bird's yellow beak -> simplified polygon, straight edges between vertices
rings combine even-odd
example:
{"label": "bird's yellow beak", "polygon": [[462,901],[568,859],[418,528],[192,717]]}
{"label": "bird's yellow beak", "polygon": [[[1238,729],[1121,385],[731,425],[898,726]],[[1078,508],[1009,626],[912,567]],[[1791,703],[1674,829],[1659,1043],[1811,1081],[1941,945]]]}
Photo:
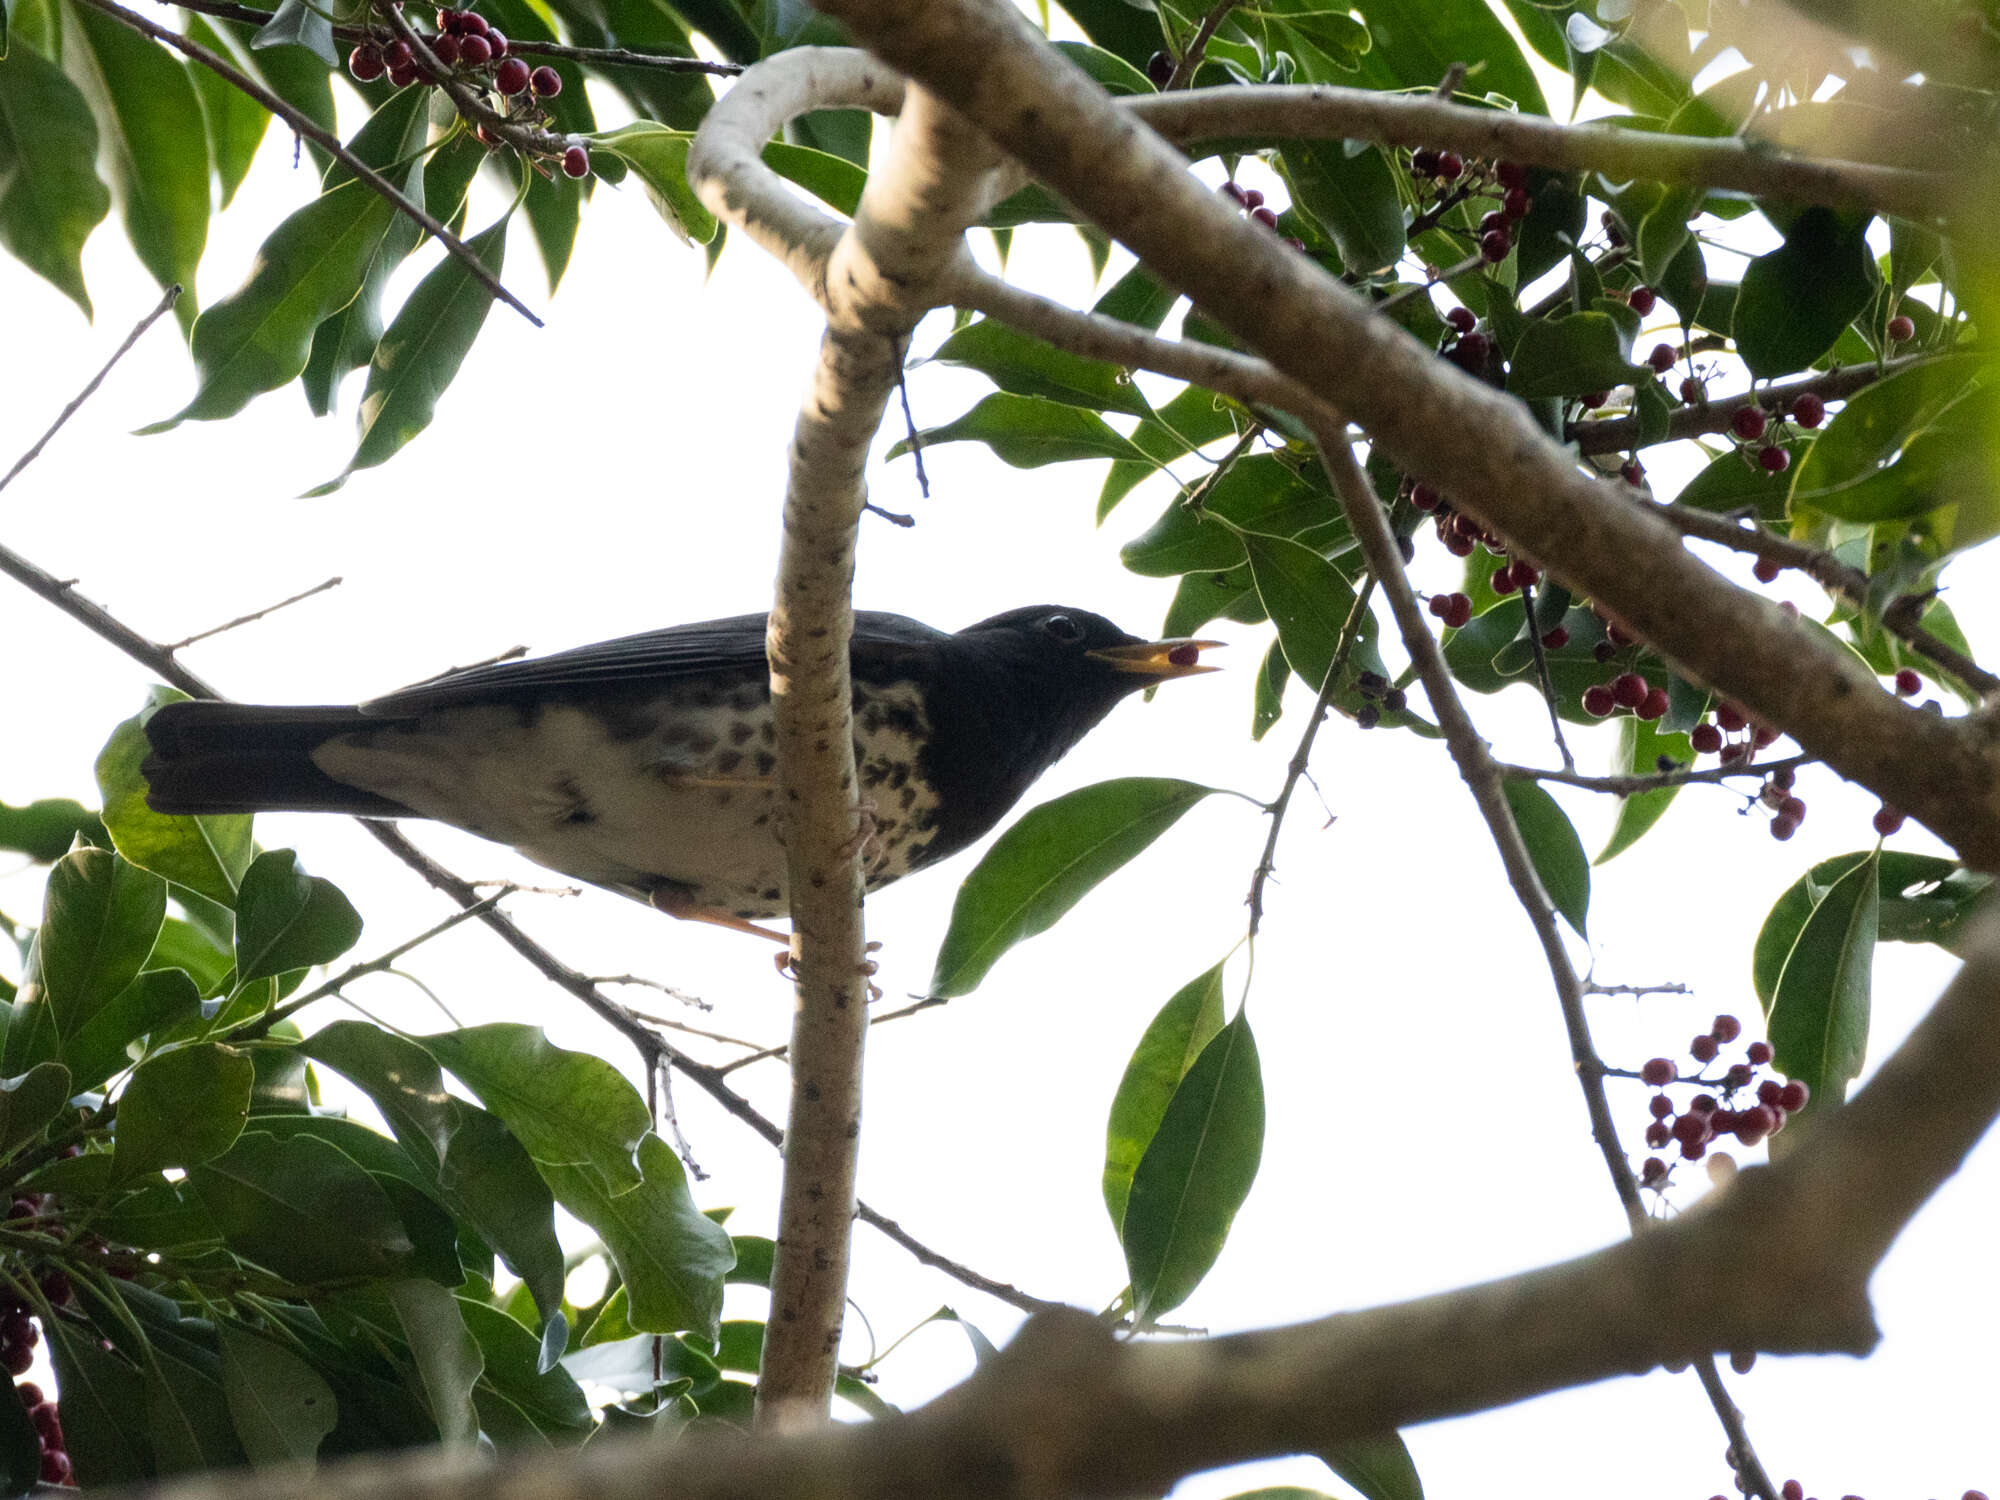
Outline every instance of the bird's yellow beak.
{"label": "bird's yellow beak", "polygon": [[1222,647],[1225,642],[1182,638],[1140,643],[1094,650],[1087,655],[1108,663],[1120,671],[1163,680],[1216,671],[1217,667],[1200,663],[1198,655],[1202,650]]}

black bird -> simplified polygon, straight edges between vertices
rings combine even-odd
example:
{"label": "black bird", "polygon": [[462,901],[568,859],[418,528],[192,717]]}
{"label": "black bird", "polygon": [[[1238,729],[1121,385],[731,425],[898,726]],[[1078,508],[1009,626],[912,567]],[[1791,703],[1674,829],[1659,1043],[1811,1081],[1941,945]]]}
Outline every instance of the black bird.
{"label": "black bird", "polygon": [[[147,721],[149,806],[168,815],[321,810],[375,818],[431,817],[516,848],[538,863],[684,916],[741,928],[787,910],[786,865],[777,818],[775,735],[765,660],[766,615],[752,614],[640,634],[531,660],[492,664],[447,674],[357,706],[289,707],[186,701],[163,706]],[[870,890],[947,857],[991,830],[1038,776],[1088,733],[1125,695],[1165,679],[1211,670],[1197,661],[1208,641],[1143,641],[1085,610],[1040,605],[1008,611],[952,634],[891,613],[857,612],[851,652],[857,772],[875,830],[865,852]]]}

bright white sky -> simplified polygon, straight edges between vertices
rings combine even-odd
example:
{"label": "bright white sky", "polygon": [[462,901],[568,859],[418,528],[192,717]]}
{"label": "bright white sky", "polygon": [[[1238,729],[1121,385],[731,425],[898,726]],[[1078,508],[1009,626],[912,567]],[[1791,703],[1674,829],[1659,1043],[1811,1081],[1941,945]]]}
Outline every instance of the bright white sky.
{"label": "bright white sky", "polygon": [[[181,638],[340,574],[341,589],[189,650],[188,663],[243,700],[350,701],[522,643],[539,651],[767,604],[788,436],[818,334],[808,300],[760,251],[737,243],[709,279],[632,186],[596,194],[560,297],[550,299],[528,235],[514,233],[504,280],[549,319],[542,332],[499,308],[431,428],[397,459],[323,500],[293,498],[345,464],[359,382],[337,418],[316,423],[292,386],[236,419],[139,439],[130,431],[179,409],[193,388],[188,362],[163,323],[0,503],[0,538],[156,638]],[[1547,978],[1466,793],[1436,745],[1338,722],[1323,738],[1289,825],[1249,999],[1271,1112],[1262,1172],[1219,1266],[1179,1316],[1216,1332],[1290,1321],[1504,1275],[1601,1246],[1624,1228],[1585,1122]],[[1101,1307],[1125,1281],[1098,1189],[1105,1110],[1130,1049],[1159,1004],[1235,945],[1265,822],[1236,798],[1216,798],[1048,934],[1011,953],[977,994],[882,1029],[872,1039],[862,1195],[939,1250],[1040,1295]],[[1998,1482],[1988,1366],[2000,1329],[1990,1250],[2000,1227],[2000,1155],[1989,1144],[1900,1241],[1874,1286],[1885,1341],[1874,1359],[1771,1359],[1731,1382],[1768,1464],[1821,1496],[1934,1497]],[[1731,793],[1695,788],[1640,848],[1597,872],[1588,952],[1605,982],[1686,982],[1693,995],[1593,1001],[1599,1045],[1613,1063],[1678,1052],[1722,1010],[1756,1027],[1749,944],[1772,900],[1809,862],[1867,845],[1874,800],[1812,770],[1799,783],[1812,815],[1785,847]],[[1153,519],[1169,491],[1157,480],[1092,527],[1101,464],[1016,472],[968,445],[930,452],[931,499],[919,499],[907,459],[877,468],[874,497],[920,524],[864,526],[856,602],[955,627],[1018,603],[1073,602],[1151,632],[1172,586],[1125,573],[1116,548]],[[1407,1433],[1430,1495],[1699,1496],[1728,1488],[1721,1435],[1693,1379],[1655,1374]],[[0,595],[14,716],[0,768],[0,798],[95,797],[90,765],[112,725],[139,707],[148,675],[11,584]],[[706,1017],[634,989],[627,998],[738,1036],[782,1038],[791,995],[761,947],[596,893],[511,900],[522,925],[587,972],[649,975],[709,999]],[[1270,797],[1303,723],[1302,697],[1260,747],[1246,733],[1264,630],[1228,626],[1230,670],[1129,704],[1033,791],[1033,800],[1117,774],[1172,775]],[[157,296],[110,223],[85,255],[97,323],[11,262],[0,263],[10,358],[0,364],[0,461],[27,447]],[[406,961],[460,1020],[532,1020],[562,1043],[629,1061],[614,1036],[471,925]],[[258,833],[346,888],[368,920],[358,958],[403,942],[450,909],[347,820],[277,814]],[[861,1227],[853,1293],[883,1345],[946,1302],[1004,1342],[1018,1315],[932,1272]],[[956,886],[973,861],[964,857],[869,902],[889,1005],[923,990]],[[777,1157],[685,1085],[680,1118],[710,1179],[698,1201],[738,1205],[734,1229],[772,1231]],[[213,227],[200,290],[211,301],[240,284],[262,235],[314,188],[275,134],[237,202]],[[1887,947],[1877,965],[1873,1059],[1904,1034],[1954,967],[1938,950]],[[943,1324],[922,1330],[880,1369],[884,1396],[912,1405],[968,1372],[967,1341]],[[1075,304],[1090,299],[1088,261],[1071,233],[1022,233],[1014,273]],[[1553,764],[1541,705],[1522,691],[1472,706],[1504,757]],[[507,852],[446,829],[411,825],[420,842],[464,874],[557,883]],[[979,378],[933,366],[910,381],[920,424],[955,417],[988,389]],[[1179,1493],[1207,1498],[1277,1482],[1343,1489],[1315,1460],[1191,1480]],[[384,976],[355,989],[375,1016],[421,1031],[443,1021],[418,987]],[[1990,561],[1960,568],[1951,598],[1975,643],[2000,632]],[[1559,793],[1593,851],[1611,824],[1608,803]],[[782,1071],[767,1063],[737,1076],[768,1113],[783,1118]],[[0,876],[0,910],[33,919],[39,874]],[[1612,1099],[1638,1156],[1645,1095],[1627,1084]],[[1572,732],[1585,767],[1607,763],[1614,734]],[[1457,565],[1425,546],[1418,582],[1451,587]],[[732,1288],[730,1315],[756,1316],[761,1294]],[[870,1349],[857,1317],[846,1356]],[[1938,848],[1913,827],[1897,847]]]}

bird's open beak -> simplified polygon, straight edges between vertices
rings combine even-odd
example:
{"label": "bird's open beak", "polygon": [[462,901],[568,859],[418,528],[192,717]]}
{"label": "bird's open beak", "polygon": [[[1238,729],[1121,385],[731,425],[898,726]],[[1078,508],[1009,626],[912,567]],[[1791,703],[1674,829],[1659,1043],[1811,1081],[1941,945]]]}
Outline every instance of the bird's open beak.
{"label": "bird's open beak", "polygon": [[1220,670],[1199,661],[1199,653],[1205,649],[1219,648],[1227,643],[1212,640],[1170,639],[1094,650],[1088,653],[1092,657],[1105,661],[1119,671],[1164,680]]}

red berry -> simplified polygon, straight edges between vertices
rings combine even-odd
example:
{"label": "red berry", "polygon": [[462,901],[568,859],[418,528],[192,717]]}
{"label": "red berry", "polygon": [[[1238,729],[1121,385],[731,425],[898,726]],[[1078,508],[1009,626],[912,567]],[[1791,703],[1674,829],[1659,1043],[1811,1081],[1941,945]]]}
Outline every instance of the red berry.
{"label": "red berry", "polygon": [[1494,594],[1503,596],[1511,594],[1516,587],[1512,563],[1501,566],[1493,572],[1490,579],[1490,585]]}
{"label": "red berry", "polygon": [[1167,659],[1170,665],[1181,667],[1189,667],[1198,664],[1200,648],[1197,644],[1190,643],[1172,647],[1167,654]]}
{"label": "red berry", "polygon": [[1773,819],[1770,825],[1770,831],[1773,838],[1779,841],[1788,841],[1796,832],[1798,826],[1797,822],[1781,816]]}
{"label": "red berry", "polygon": [[1452,329],[1461,335],[1471,333],[1476,326],[1477,317],[1470,309],[1461,305],[1452,307],[1446,314],[1446,321]]}
{"label": "red berry", "polygon": [[1518,220],[1526,216],[1531,206],[1531,196],[1524,187],[1512,187],[1505,192],[1502,202],[1502,211],[1509,220]]}
{"label": "red berry", "polygon": [[1762,469],[1770,473],[1782,473],[1788,468],[1791,460],[1789,452],[1784,448],[1775,444],[1763,446],[1758,452],[1757,461]]}
{"label": "red berry", "polygon": [[1649,1102],[1649,1110],[1652,1117],[1656,1120],[1664,1119],[1673,1114],[1673,1107],[1670,1099],[1665,1094],[1655,1094]]}
{"label": "red berry", "polygon": [[1740,708],[1730,702],[1723,702],[1717,706],[1715,713],[1716,721],[1724,731],[1732,733],[1740,731],[1746,727],[1746,717]]}
{"label": "red berry", "polygon": [[482,67],[491,60],[492,48],[484,35],[468,34],[461,38],[460,47],[460,59],[465,65],[475,68]]}
{"label": "red berry", "polygon": [[1158,88],[1164,88],[1172,77],[1174,67],[1173,58],[1163,50],[1154,52],[1147,60],[1145,70],[1150,81]]}
{"label": "red berry", "polygon": [[508,55],[509,47],[508,39],[500,31],[489,27],[485,34],[485,38],[492,51],[492,57],[497,60]]}
{"label": "red berry", "polygon": [[1582,695],[1582,706],[1586,712],[1596,717],[1610,716],[1616,706],[1610,687],[1601,684],[1588,687]]}
{"label": "red berry", "polygon": [[1645,702],[1650,687],[1643,676],[1635,672],[1627,672],[1616,677],[1609,685],[1614,702],[1621,707],[1635,710]]}
{"label": "red berry", "polygon": [[1890,805],[1885,804],[1873,815],[1872,824],[1879,837],[1889,837],[1900,831],[1905,821],[1905,815],[1899,810]]}
{"label": "red berry", "polygon": [[1796,781],[1796,769],[1788,766],[1775,769],[1770,776],[1770,783],[1782,790],[1788,791],[1792,789]]}
{"label": "red berry", "polygon": [[1512,248],[1511,235],[1503,228],[1495,228],[1485,232],[1480,236],[1479,243],[1481,256],[1488,264],[1496,264],[1505,259]]}
{"label": "red berry", "polygon": [[1891,318],[1886,327],[1886,335],[1891,342],[1905,342],[1915,337],[1916,329],[1913,319],[1907,315],[1900,314]]}
{"label": "red berry", "polygon": [[1468,595],[1461,593],[1454,593],[1449,600],[1450,608],[1444,619],[1444,623],[1451,628],[1461,628],[1468,623],[1472,617],[1472,603]]}
{"label": "red berry", "polygon": [[1721,750],[1723,743],[1721,732],[1716,726],[1710,723],[1702,723],[1693,729],[1690,736],[1692,747],[1698,755],[1716,754]]}
{"label": "red berry", "polygon": [[1665,1163],[1657,1157],[1647,1158],[1641,1169],[1641,1182],[1647,1185],[1656,1185],[1665,1178],[1667,1170]]}
{"label": "red berry", "polygon": [[1753,742],[1757,749],[1763,749],[1776,742],[1781,736],[1776,729],[1764,726],[1756,726],[1753,731]]}
{"label": "red berry", "polygon": [[461,24],[461,15],[457,10],[440,8],[436,13],[435,17],[437,29],[441,33],[459,31]]}
{"label": "red berry", "polygon": [[1604,406],[1609,402],[1610,394],[1608,390],[1598,390],[1584,395],[1579,398],[1580,404],[1586,409],[1596,409]]}
{"label": "red berry", "polygon": [[1428,177],[1437,175],[1440,163],[1440,154],[1435,150],[1428,148],[1419,148],[1413,152],[1411,162],[1412,170],[1418,175]]}
{"label": "red berry", "polygon": [[1668,691],[1664,687],[1654,686],[1648,690],[1643,701],[1635,710],[1636,716],[1644,721],[1653,722],[1663,718],[1669,710],[1670,702]]}
{"label": "red berry", "polygon": [[1777,816],[1790,819],[1795,823],[1801,823],[1806,815],[1806,804],[1800,799],[1794,796],[1786,796],[1778,803]]}
{"label": "red berry", "polygon": [[564,153],[561,164],[563,172],[571,178],[581,178],[589,174],[590,166],[588,153],[582,145],[572,145]]}
{"label": "red berry", "polygon": [[1753,567],[1753,576],[1760,582],[1768,584],[1776,581],[1783,571],[1783,565],[1770,558],[1759,558]]}
{"label": "red berry", "polygon": [[1719,1042],[1726,1044],[1734,1041],[1741,1034],[1741,1024],[1736,1016],[1727,1013],[1716,1016],[1712,1024],[1711,1034]]}
{"label": "red berry", "polygon": [[9,1375],[17,1377],[26,1373],[34,1361],[34,1352],[32,1347],[22,1344],[8,1344],[0,1347],[0,1368],[4,1368]]}
{"label": "red berry", "polygon": [[407,43],[401,40],[395,40],[383,52],[383,58],[388,68],[393,69],[407,66],[412,62],[413,56],[411,49]]}
{"label": "red berry", "polygon": [[1630,460],[1620,467],[1620,477],[1629,485],[1637,489],[1644,483],[1645,471],[1642,465],[1636,460]]}
{"label": "red berry", "polygon": [[1789,1081],[1783,1086],[1778,1103],[1787,1113],[1796,1113],[1806,1107],[1810,1097],[1809,1087],[1804,1081],[1795,1079]]}
{"label": "red berry", "polygon": [[1640,1070],[1641,1080],[1649,1086],[1657,1088],[1662,1087],[1671,1082],[1676,1077],[1676,1069],[1672,1059],[1657,1057],[1647,1061]]}
{"label": "red berry", "polygon": [[1477,227],[1477,233],[1484,234],[1496,230],[1507,232],[1510,228],[1509,222],[1505,214],[1497,209],[1483,215]]}
{"label": "red berry", "polygon": [[459,13],[459,25],[457,29],[464,35],[486,36],[490,28],[484,17],[473,11],[467,10]]}
{"label": "red berry", "polygon": [[357,81],[369,82],[381,77],[387,69],[381,50],[374,43],[364,43],[352,49],[348,61],[350,73]]}
{"label": "red berry", "polygon": [[1654,346],[1648,357],[1648,364],[1656,373],[1664,374],[1677,363],[1678,356],[1670,344],[1661,343]]}
{"label": "red berry", "polygon": [[1649,315],[1654,309],[1657,303],[1657,295],[1651,287],[1642,285],[1633,289],[1628,295],[1627,301],[1632,310],[1643,317]]}
{"label": "red berry", "polygon": [[1791,419],[1800,427],[1811,429],[1819,427],[1825,416],[1825,402],[1818,394],[1807,392],[1798,396],[1793,402],[1791,408]]}
{"label": "red berry", "polygon": [[520,94],[529,86],[530,67],[520,58],[508,58],[499,65],[494,74],[495,85],[503,95],[511,96]]}
{"label": "red berry", "polygon": [[1442,497],[1437,490],[1428,484],[1418,483],[1411,490],[1410,499],[1413,506],[1420,511],[1429,513],[1436,510],[1441,502]]}
{"label": "red berry", "polygon": [[1673,1138],[1671,1128],[1664,1121],[1654,1120],[1644,1131],[1643,1139],[1648,1147],[1657,1150],[1665,1147]]}
{"label": "red berry", "polygon": [[1764,1041],[1757,1041],[1749,1044],[1746,1050],[1746,1058],[1752,1065],[1763,1066],[1770,1062],[1773,1054],[1770,1044]]}
{"label": "red berry", "polygon": [[1442,619],[1449,607],[1448,596],[1440,594],[1432,594],[1427,601],[1427,609],[1435,617]]}
{"label": "red berry", "polygon": [[58,1407],[55,1403],[44,1401],[29,1410],[29,1416],[46,1445],[50,1447],[63,1447]]}
{"label": "red berry", "polygon": [[1691,375],[1682,379],[1679,388],[1679,393],[1683,402],[1690,405],[1701,404],[1705,399],[1705,386],[1700,378]]}
{"label": "red berry", "polygon": [[66,1452],[60,1449],[50,1449],[42,1454],[40,1461],[40,1478],[46,1483],[60,1485],[68,1484],[72,1475],[71,1461]]}
{"label": "red berry", "polygon": [[1266,200],[1265,195],[1259,190],[1251,188],[1243,190],[1244,205],[1247,209],[1254,210],[1264,205]]}
{"label": "red berry", "polygon": [[1894,680],[1895,690],[1899,696],[1913,696],[1921,689],[1922,681],[1918,673],[1913,669],[1906,667],[1897,671]]}
{"label": "red berry", "polygon": [[1444,151],[1437,156],[1436,175],[1444,181],[1455,181],[1464,172],[1464,161],[1458,153],[1451,151]]}
{"label": "red berry", "polygon": [[1250,214],[1251,219],[1267,228],[1275,229],[1278,221],[1277,213],[1267,207],[1259,207],[1252,210]]}
{"label": "red berry", "polygon": [[45,1397],[41,1387],[33,1382],[22,1382],[14,1388],[23,1408],[30,1410],[43,1403]]}
{"label": "red berry", "polygon": [[1561,650],[1569,644],[1570,635],[1566,627],[1558,624],[1542,635],[1542,644],[1546,650]]}
{"label": "red berry", "polygon": [[461,38],[450,34],[441,34],[426,40],[433,54],[441,64],[447,67],[453,67],[461,60]]}
{"label": "red berry", "polygon": [[1781,1500],[1804,1500],[1804,1489],[1800,1481],[1793,1479],[1787,1479],[1780,1488]]}
{"label": "red berry", "polygon": [[1691,1111],[1680,1116],[1672,1126],[1672,1137],[1684,1145],[1704,1143],[1713,1133],[1707,1114]]}
{"label": "red berry", "polygon": [[1691,1112],[1705,1117],[1714,1115],[1719,1107],[1718,1101],[1711,1095],[1703,1094],[1695,1097],[1690,1103],[1689,1108]]}
{"label": "red berry", "polygon": [[1688,1049],[1690,1054],[1696,1061],[1705,1065],[1714,1060],[1718,1053],[1718,1045],[1716,1039],[1711,1035],[1704,1034],[1693,1038]]}
{"label": "red berry", "polygon": [[[1244,205],[1245,199],[1244,190],[1232,179],[1224,182],[1218,190],[1240,205]],[[1163,54],[1155,54],[1155,58],[1165,58]]]}
{"label": "red berry", "polygon": [[1767,1106],[1759,1104],[1743,1111],[1738,1115],[1734,1128],[1738,1140],[1745,1146],[1753,1146],[1770,1134],[1776,1123],[1776,1113]]}
{"label": "red berry", "polygon": [[1752,405],[1739,408],[1731,416],[1731,430],[1740,438],[1746,441],[1758,439],[1764,434],[1767,424],[1766,415],[1760,407]]}
{"label": "red berry", "polygon": [[[537,97],[550,98],[557,96],[562,91],[562,79],[553,67],[543,65],[535,68],[531,74],[530,85],[533,92]],[[569,173],[573,176],[582,176],[583,171]],[[582,148],[571,148],[577,150]]]}
{"label": "red berry", "polygon": [[[1779,1107],[1783,1089],[1783,1085],[1774,1079],[1765,1079],[1758,1085],[1757,1098],[1760,1103],[1775,1108]],[[1760,1044],[1752,1044],[1751,1050],[1754,1051]]]}
{"label": "red berry", "polygon": [[1724,1085],[1725,1089],[1731,1091],[1739,1090],[1748,1086],[1752,1079],[1754,1070],[1747,1064],[1741,1063],[1730,1066],[1725,1074]]}
{"label": "red berry", "polygon": [[1496,180],[1501,187],[1510,190],[1524,188],[1527,183],[1527,168],[1521,164],[1503,161],[1495,164],[1494,172]]}
{"label": "red berry", "polygon": [[407,87],[414,83],[419,75],[414,63],[398,67],[391,67],[388,71],[388,79],[392,86],[399,89]]}

